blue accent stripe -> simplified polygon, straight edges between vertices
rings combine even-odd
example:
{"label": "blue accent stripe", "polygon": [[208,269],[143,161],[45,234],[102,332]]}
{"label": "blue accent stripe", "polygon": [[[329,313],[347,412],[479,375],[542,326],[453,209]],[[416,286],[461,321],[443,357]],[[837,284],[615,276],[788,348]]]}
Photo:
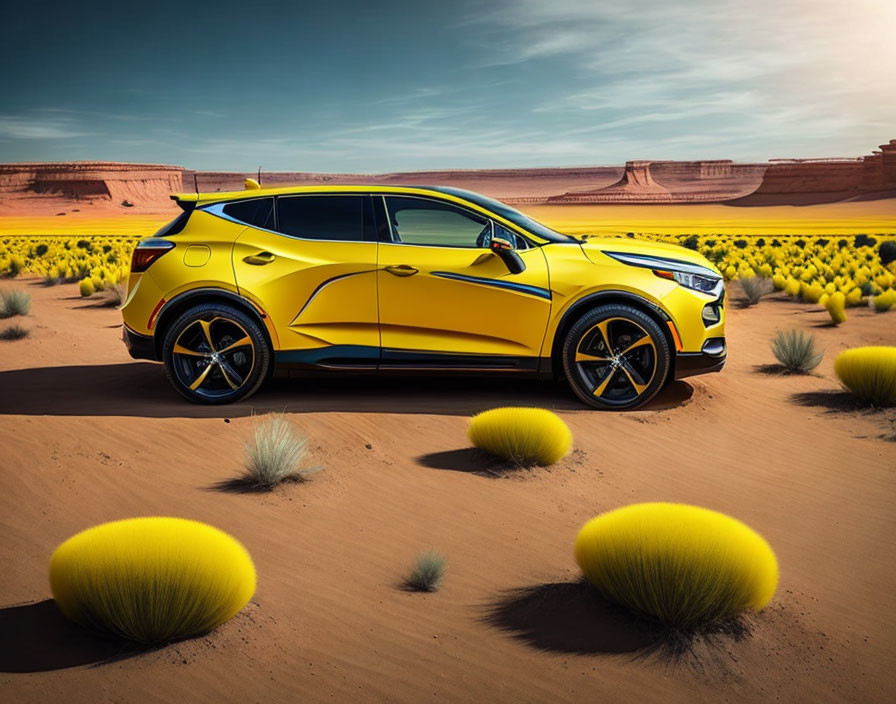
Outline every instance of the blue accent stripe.
{"label": "blue accent stripe", "polygon": [[434,276],[476,284],[478,284],[512,290],[550,300],[553,298],[550,290],[535,286],[517,283],[503,280],[469,276],[450,272],[434,271],[430,273]]}

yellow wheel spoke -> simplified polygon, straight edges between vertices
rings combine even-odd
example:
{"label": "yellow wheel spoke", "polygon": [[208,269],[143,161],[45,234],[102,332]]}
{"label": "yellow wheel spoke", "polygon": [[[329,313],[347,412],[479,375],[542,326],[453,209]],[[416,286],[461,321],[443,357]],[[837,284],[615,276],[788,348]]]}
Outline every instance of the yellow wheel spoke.
{"label": "yellow wheel spoke", "polygon": [[245,336],[245,337],[232,343],[217,352],[221,353],[229,351],[237,347],[244,346],[253,344],[249,336]]}
{"label": "yellow wheel spoke", "polygon": [[591,355],[580,351],[576,353],[575,360],[576,363],[585,362],[606,362],[611,361],[606,357]]}
{"label": "yellow wheel spoke", "polygon": [[620,367],[636,391],[637,394],[640,395],[647,388],[648,384],[640,384],[635,381],[632,375],[624,365]]}
{"label": "yellow wheel spoke", "polygon": [[[221,361],[219,364],[223,377],[230,387],[235,390],[241,386],[244,380],[238,376],[236,372],[225,362]],[[232,380],[231,376],[234,377]]]}
{"label": "yellow wheel spoke", "polygon": [[178,343],[176,343],[172,350],[174,354],[178,354],[194,356],[199,356],[201,357],[206,355],[206,353],[201,352],[188,349],[184,347]]}
{"label": "yellow wheel spoke", "polygon": [[623,350],[620,354],[623,355],[633,350],[642,346],[648,345],[653,347],[652,341],[649,335],[646,335],[633,343]]}
{"label": "yellow wheel spoke", "polygon": [[612,368],[607,374],[606,376],[593,392],[593,395],[599,397],[603,394],[612,378],[616,374],[616,369]]}
{"label": "yellow wheel spoke", "polygon": [[606,350],[611,354],[613,354],[613,350],[610,343],[609,332],[609,324],[614,319],[610,318],[597,323],[596,326],[601,333]]}
{"label": "yellow wheel spoke", "polygon": [[213,343],[211,335],[210,330],[211,321],[198,320],[198,322],[203,331],[205,337],[211,351],[215,351],[214,343]]}
{"label": "yellow wheel spoke", "polygon": [[190,389],[195,391],[203,382],[206,378],[214,365],[210,362],[203,371],[195,381],[190,385]]}

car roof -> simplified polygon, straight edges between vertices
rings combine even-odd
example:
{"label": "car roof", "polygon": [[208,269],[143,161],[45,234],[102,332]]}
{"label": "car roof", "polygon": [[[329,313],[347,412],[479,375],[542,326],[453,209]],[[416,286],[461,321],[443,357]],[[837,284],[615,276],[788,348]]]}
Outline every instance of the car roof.
{"label": "car roof", "polygon": [[297,185],[273,188],[261,188],[232,191],[224,191],[200,193],[180,193],[174,194],[170,197],[179,202],[203,204],[238,199],[309,193],[396,193],[426,195],[431,195],[467,203],[465,200],[439,190],[435,187],[373,184],[316,184],[297,186]]}

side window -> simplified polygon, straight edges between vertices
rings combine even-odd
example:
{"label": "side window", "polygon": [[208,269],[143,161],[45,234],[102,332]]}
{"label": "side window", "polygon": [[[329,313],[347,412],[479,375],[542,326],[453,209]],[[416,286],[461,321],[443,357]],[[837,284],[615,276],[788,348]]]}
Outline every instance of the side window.
{"label": "side window", "polygon": [[283,234],[304,239],[343,241],[363,241],[365,228],[365,197],[358,195],[302,195],[300,196],[282,196],[277,199],[277,230]]}
{"label": "side window", "polygon": [[230,218],[246,224],[265,229],[273,229],[273,198],[261,198],[234,202],[223,205],[223,213]]}
{"label": "side window", "polygon": [[409,244],[478,248],[487,248],[491,236],[491,224],[488,219],[452,205],[434,200],[396,196],[386,196],[386,205],[391,224],[393,241]]}

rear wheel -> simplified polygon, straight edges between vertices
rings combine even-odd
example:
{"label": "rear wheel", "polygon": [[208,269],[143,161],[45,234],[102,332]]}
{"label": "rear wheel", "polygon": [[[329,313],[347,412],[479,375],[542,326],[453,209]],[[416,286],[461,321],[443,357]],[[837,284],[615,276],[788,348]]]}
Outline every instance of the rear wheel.
{"label": "rear wheel", "polygon": [[230,306],[215,304],[202,304],[188,310],[176,319],[165,334],[163,345],[163,359],[169,381],[180,394],[195,403],[226,404],[247,397],[256,391],[265,380],[271,367],[272,354],[266,338],[260,326],[246,314]]}
{"label": "rear wheel", "polygon": [[573,391],[585,403],[596,408],[622,410],[635,408],[645,403],[661,389],[668,375],[670,364],[670,350],[662,329],[651,317],[634,307],[622,304],[607,304],[591,310],[572,326],[564,340],[562,355],[564,373]]}

